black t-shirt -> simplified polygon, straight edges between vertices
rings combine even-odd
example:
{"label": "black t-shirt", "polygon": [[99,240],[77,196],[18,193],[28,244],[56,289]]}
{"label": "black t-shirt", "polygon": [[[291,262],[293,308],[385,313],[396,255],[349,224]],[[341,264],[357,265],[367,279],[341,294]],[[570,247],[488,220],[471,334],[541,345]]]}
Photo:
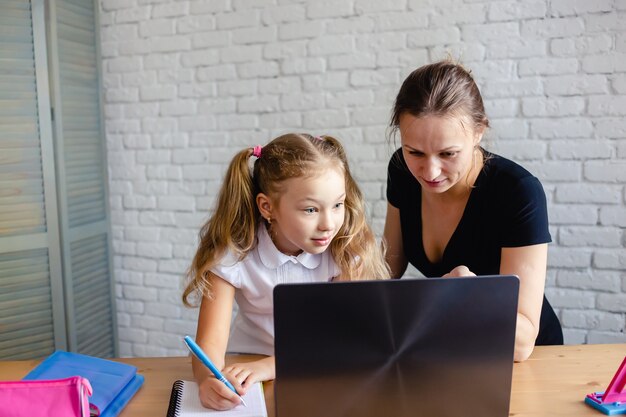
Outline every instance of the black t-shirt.
{"label": "black t-shirt", "polygon": [[[441,261],[432,264],[426,256],[422,242],[421,187],[406,165],[401,148],[391,158],[388,169],[387,198],[390,204],[399,209],[404,250],[407,260],[427,277],[439,277],[460,265],[464,265],[477,275],[487,275],[500,274],[501,248],[518,247],[551,242],[545,194],[539,180],[518,164],[497,155],[485,152],[486,161],[475,182],[462,217],[444,251]],[[562,343],[562,333],[557,316],[544,298],[540,328],[537,344],[557,344]]]}

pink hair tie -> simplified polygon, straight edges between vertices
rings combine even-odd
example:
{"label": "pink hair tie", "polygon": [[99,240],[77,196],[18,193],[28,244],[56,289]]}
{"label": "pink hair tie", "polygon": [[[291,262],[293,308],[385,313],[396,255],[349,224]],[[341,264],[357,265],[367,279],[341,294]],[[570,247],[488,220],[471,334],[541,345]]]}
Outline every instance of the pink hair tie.
{"label": "pink hair tie", "polygon": [[314,139],[322,141],[324,141],[324,139],[320,136],[314,136]]}
{"label": "pink hair tie", "polygon": [[258,145],[256,146],[254,146],[252,154],[254,156],[257,158],[260,158],[261,156],[262,150],[262,146]]}

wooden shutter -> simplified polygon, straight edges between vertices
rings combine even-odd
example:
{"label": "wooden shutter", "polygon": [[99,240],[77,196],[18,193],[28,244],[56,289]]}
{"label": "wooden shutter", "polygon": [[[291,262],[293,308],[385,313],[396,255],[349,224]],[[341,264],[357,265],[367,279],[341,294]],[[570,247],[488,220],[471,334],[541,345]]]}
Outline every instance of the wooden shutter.
{"label": "wooden shutter", "polygon": [[51,0],[50,5],[52,66],[55,116],[55,141],[61,231],[63,238],[63,267],[66,284],[66,306],[70,350],[101,357],[111,357],[117,355],[116,318],[114,303],[108,210],[108,199],[105,142],[101,121],[101,90],[99,60],[99,45],[96,2],[92,0]]}
{"label": "wooden shutter", "polygon": [[56,201],[52,135],[51,128],[46,57],[44,5],[42,0],[31,2],[27,0],[0,0],[0,267],[0,359],[21,359],[46,356],[56,349],[66,349],[66,340]]}

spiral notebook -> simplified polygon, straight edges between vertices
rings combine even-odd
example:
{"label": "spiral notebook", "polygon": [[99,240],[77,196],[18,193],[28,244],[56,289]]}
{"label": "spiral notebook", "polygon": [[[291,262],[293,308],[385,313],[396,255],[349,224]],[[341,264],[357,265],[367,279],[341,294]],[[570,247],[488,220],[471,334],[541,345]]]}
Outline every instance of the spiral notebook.
{"label": "spiral notebook", "polygon": [[213,415],[225,417],[267,417],[267,413],[265,399],[262,384],[260,382],[253,385],[243,397],[247,406],[240,405],[228,411],[218,411],[204,408],[200,402],[198,392],[198,386],[194,381],[178,380],[173,383],[167,415],[167,417],[182,417],[209,416]]}

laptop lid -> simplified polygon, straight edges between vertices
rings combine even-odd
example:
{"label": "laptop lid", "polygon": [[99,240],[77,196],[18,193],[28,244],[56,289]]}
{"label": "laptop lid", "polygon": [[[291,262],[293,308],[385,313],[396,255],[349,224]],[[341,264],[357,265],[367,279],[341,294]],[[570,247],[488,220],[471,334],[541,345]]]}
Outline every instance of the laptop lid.
{"label": "laptop lid", "polygon": [[481,276],[483,277],[412,279],[326,283],[282,284],[274,288],[274,300],[276,374],[275,389],[276,413],[278,417],[391,416],[424,416],[507,417],[509,408],[519,284],[517,276]]}

